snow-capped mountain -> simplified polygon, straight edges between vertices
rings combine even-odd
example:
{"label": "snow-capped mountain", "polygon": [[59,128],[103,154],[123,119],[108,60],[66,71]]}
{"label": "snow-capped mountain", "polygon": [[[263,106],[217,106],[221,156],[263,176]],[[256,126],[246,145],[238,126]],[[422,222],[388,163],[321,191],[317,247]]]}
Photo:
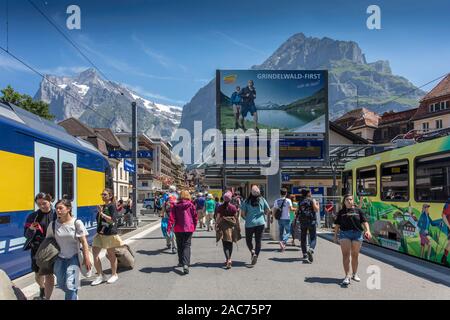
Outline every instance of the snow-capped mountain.
{"label": "snow-capped mountain", "polygon": [[153,137],[161,137],[170,140],[173,133],[180,124],[182,108],[174,106],[159,104],[144,98],[124,86],[111,81],[104,80],[94,69],[90,68],[73,77],[46,75],[48,81],[43,80],[34,98],[50,103],[50,111],[56,116],[56,120],[60,121],[70,117],[75,117],[92,127],[108,127],[115,131],[122,131],[131,132],[131,104],[134,100],[138,106],[138,131]]}
{"label": "snow-capped mountain", "polygon": [[276,109],[280,107],[281,106],[276,103],[269,101],[264,103],[259,103],[258,106],[259,107],[263,109]]}

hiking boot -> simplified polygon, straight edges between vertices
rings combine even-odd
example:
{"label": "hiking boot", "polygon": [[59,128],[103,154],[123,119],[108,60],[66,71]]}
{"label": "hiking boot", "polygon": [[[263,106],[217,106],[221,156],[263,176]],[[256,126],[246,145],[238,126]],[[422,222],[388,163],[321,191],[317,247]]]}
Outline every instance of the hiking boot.
{"label": "hiking boot", "polygon": [[189,274],[189,267],[186,265],[184,265],[183,268],[184,274]]}
{"label": "hiking boot", "polygon": [[355,274],[357,273],[353,274],[352,279],[357,282],[360,282],[361,280],[357,274]]}
{"label": "hiking boot", "polygon": [[341,285],[344,286],[348,286],[350,283],[350,277],[347,276],[342,282]]}
{"label": "hiking boot", "polygon": [[308,250],[307,254],[307,258],[310,263],[314,262],[313,261],[313,250],[309,249],[311,250]]}

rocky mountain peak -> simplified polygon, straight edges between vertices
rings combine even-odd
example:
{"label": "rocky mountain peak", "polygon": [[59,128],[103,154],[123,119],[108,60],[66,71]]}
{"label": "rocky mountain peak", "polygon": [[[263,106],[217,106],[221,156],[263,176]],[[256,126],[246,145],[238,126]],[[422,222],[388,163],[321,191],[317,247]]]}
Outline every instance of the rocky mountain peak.
{"label": "rocky mountain peak", "polygon": [[325,37],[321,39],[313,37],[307,37],[302,33],[297,33],[284,42],[264,63],[258,66],[254,66],[253,69],[271,69],[275,70],[288,69],[325,69],[331,66],[332,61],[348,60],[355,63],[366,64],[366,60],[364,55],[356,42],[335,40]]}

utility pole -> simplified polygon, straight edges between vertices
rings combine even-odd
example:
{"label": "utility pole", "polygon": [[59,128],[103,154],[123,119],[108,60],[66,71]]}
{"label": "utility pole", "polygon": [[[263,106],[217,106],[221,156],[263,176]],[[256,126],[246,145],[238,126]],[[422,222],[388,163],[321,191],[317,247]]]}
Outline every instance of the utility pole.
{"label": "utility pole", "polygon": [[138,167],[137,160],[137,149],[138,151],[137,144],[137,104],[133,100],[132,105],[132,160],[134,164],[135,169],[132,175],[133,192],[132,195],[132,208],[134,224],[135,227],[138,227],[137,208],[137,185],[138,181],[137,176]]}

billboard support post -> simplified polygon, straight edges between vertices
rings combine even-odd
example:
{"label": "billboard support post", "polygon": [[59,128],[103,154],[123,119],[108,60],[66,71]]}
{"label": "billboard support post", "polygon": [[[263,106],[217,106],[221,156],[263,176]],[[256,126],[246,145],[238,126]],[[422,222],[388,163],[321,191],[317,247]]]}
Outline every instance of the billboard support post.
{"label": "billboard support post", "polygon": [[132,183],[133,187],[132,192],[132,211],[133,215],[134,225],[136,227],[138,226],[137,211],[137,185],[138,181],[137,176],[138,167],[137,162],[137,110],[137,104],[133,100],[132,105],[132,160],[135,166],[135,170],[132,175]]}

